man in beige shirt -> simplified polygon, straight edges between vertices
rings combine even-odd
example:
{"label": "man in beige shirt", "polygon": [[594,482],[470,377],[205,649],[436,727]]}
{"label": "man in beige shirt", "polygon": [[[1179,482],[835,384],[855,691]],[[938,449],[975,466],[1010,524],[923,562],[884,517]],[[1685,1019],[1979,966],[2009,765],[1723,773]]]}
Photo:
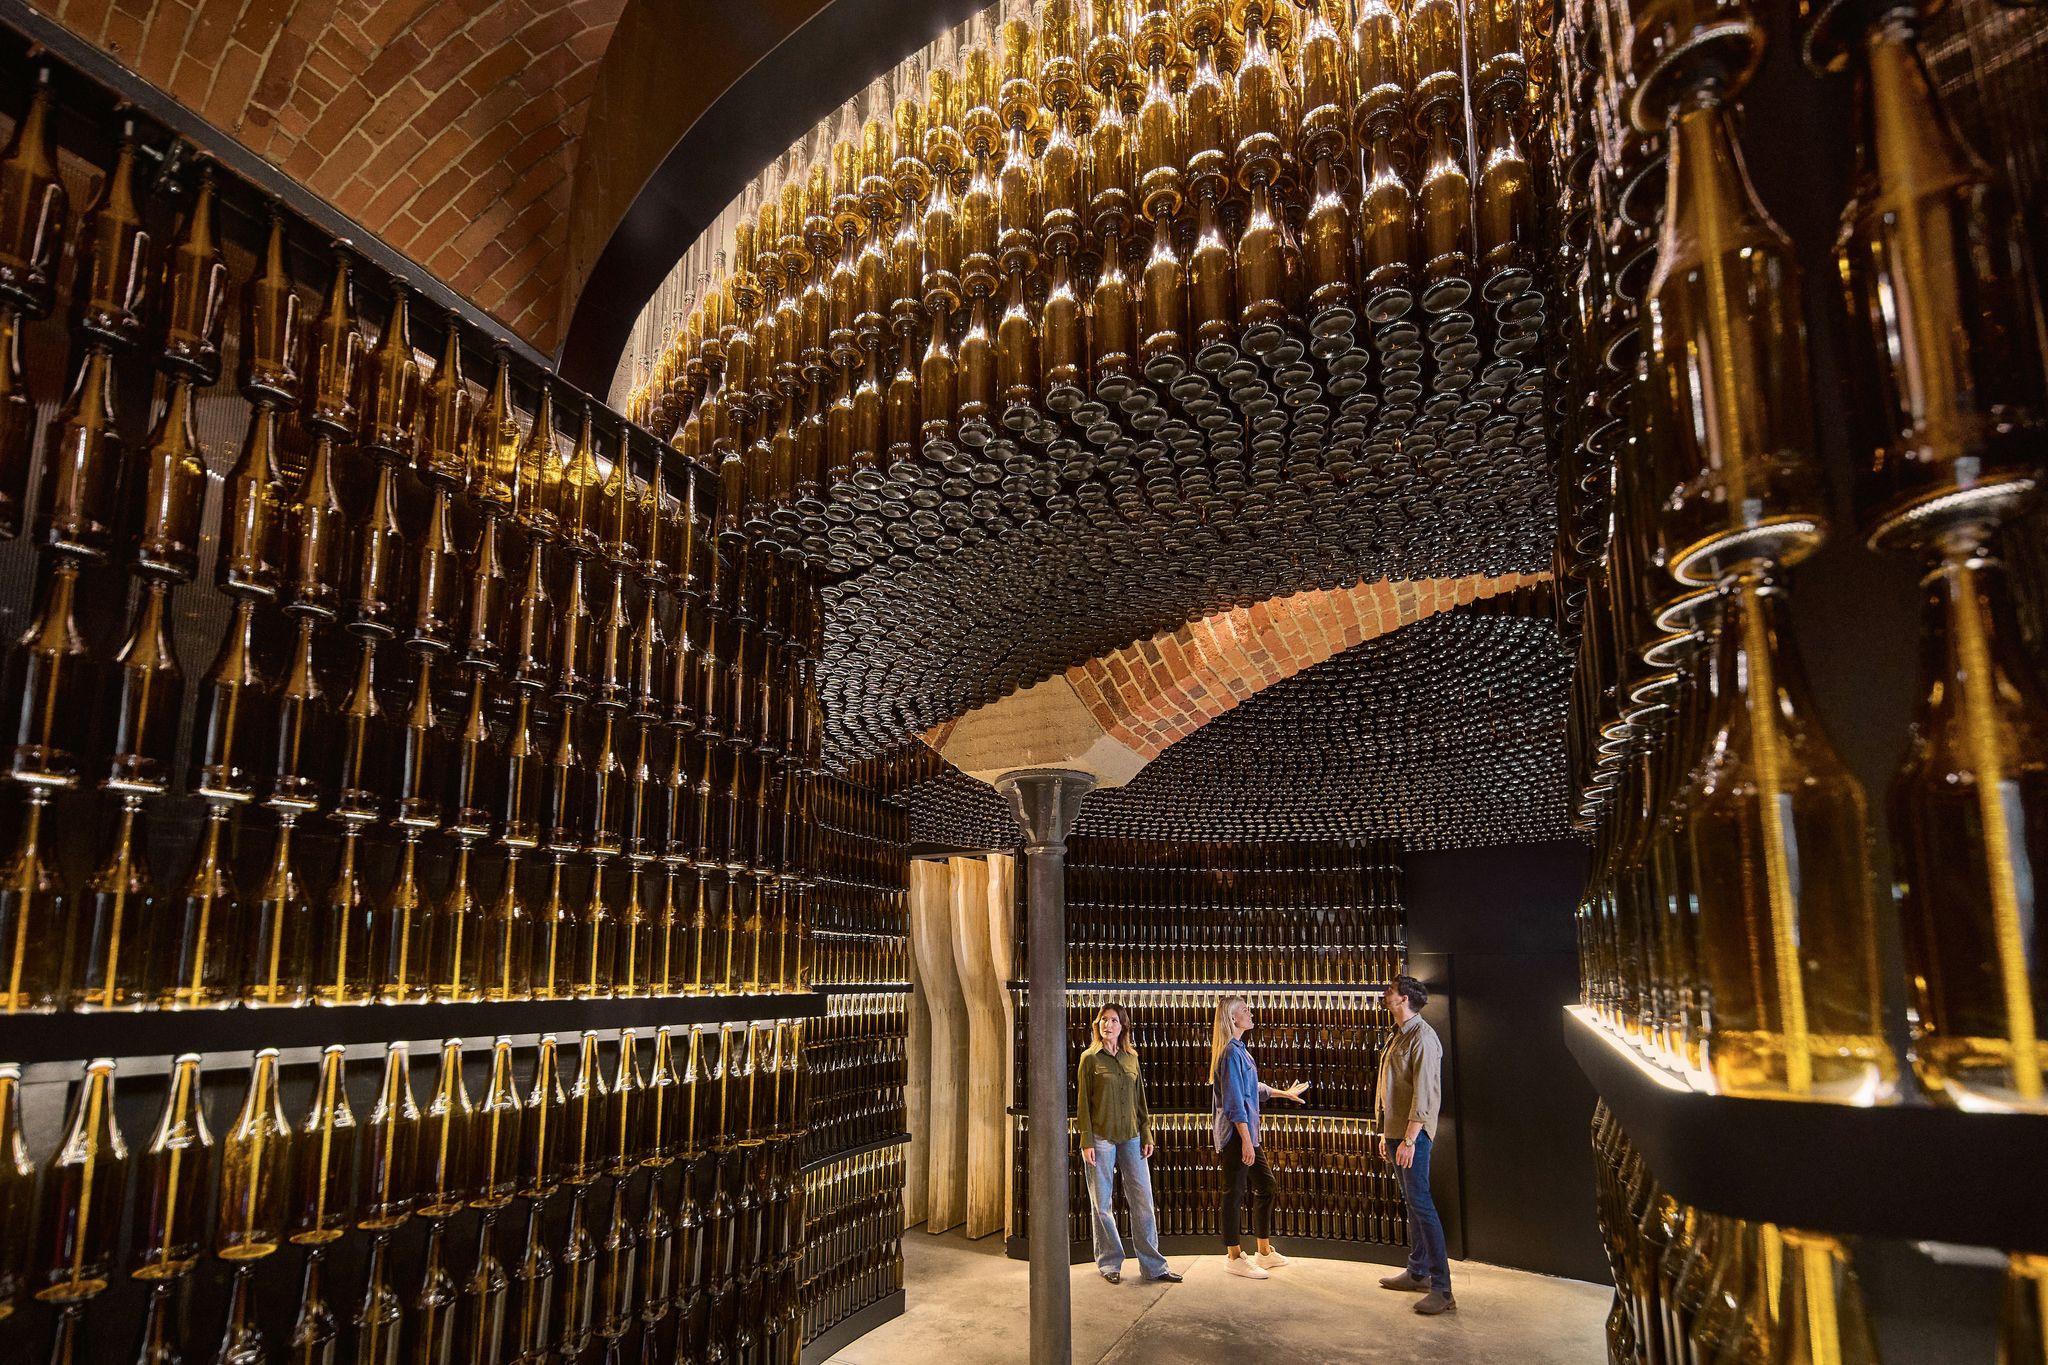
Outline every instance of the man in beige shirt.
{"label": "man in beige shirt", "polygon": [[1404,974],[1386,991],[1384,999],[1398,1030],[1382,1052],[1375,1100],[1381,1155],[1394,1163],[1408,1212],[1412,1247],[1406,1271],[1379,1281],[1384,1288],[1402,1291],[1429,1291],[1414,1307],[1419,1314],[1434,1315],[1457,1308],[1451,1290],[1444,1230],[1429,1189],[1430,1156],[1440,1108],[1442,1047],[1437,1034],[1419,1015],[1429,996],[1424,984]]}

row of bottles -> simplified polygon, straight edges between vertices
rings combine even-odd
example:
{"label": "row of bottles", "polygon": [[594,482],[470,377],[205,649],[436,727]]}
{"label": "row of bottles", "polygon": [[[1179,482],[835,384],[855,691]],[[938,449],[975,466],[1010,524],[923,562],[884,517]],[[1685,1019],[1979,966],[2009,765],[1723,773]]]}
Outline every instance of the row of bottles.
{"label": "row of bottles", "polygon": [[[800,990],[808,972],[810,888],[800,882],[717,868],[478,857],[462,845],[441,855],[409,837],[388,842],[349,828],[339,840],[299,837],[281,828],[249,892],[237,871],[231,820],[207,820],[193,869],[176,888],[155,882],[138,812],[123,811],[113,860],[78,895],[49,891],[65,939],[51,954],[64,967],[48,975],[35,971],[34,945],[15,945],[24,968],[11,995],[15,1010],[192,1008],[616,998]],[[0,917],[26,908],[20,895],[0,886]],[[313,876],[331,868],[324,888]]]}
{"label": "row of bottles", "polygon": [[[149,1145],[131,1156],[114,1116],[114,1062],[94,1061],[78,1088],[65,1132],[44,1168],[33,1260],[23,1264],[24,1238],[9,1239],[4,1317],[26,1298],[64,1306],[59,1333],[78,1334],[83,1309],[126,1278],[155,1286],[142,1330],[146,1342],[171,1330],[167,1304],[209,1252],[238,1271],[223,1339],[243,1341],[241,1359],[262,1359],[263,1330],[248,1302],[249,1268],[291,1244],[308,1250],[293,1344],[320,1348],[302,1359],[333,1360],[341,1332],[324,1295],[322,1261],[345,1241],[370,1242],[359,1309],[354,1316],[356,1359],[383,1361],[405,1341],[416,1360],[540,1362],[639,1331],[647,1359],[676,1359],[675,1334],[780,1342],[797,1315],[796,1266],[803,1216],[796,1150],[804,1101],[798,1022],[760,1021],[656,1034],[651,1052],[627,1029],[607,1053],[594,1033],[579,1036],[573,1076],[552,1035],[541,1038],[527,1070],[503,1037],[482,1056],[483,1100],[471,1102],[460,1040],[442,1044],[435,1084],[424,1106],[415,1098],[406,1044],[388,1047],[369,1106],[352,1104],[344,1049],[322,1052],[302,1122],[285,1110],[277,1051],[257,1053],[235,1121],[216,1141],[206,1119],[197,1055],[177,1058]],[[9,1205],[26,1216],[36,1180],[21,1138],[15,1072],[0,1069],[0,1137]],[[415,1297],[394,1286],[393,1236],[415,1218],[430,1224]],[[450,1218],[479,1212],[473,1274],[458,1282],[444,1244]],[[526,1232],[513,1257],[500,1258],[501,1220]],[[792,1361],[782,1352],[729,1358]]]}
{"label": "row of bottles", "polygon": [[807,1344],[854,1312],[903,1289],[903,1192],[906,1178],[905,1157],[900,1148],[858,1155],[814,1168],[804,1175],[807,1214],[801,1282],[805,1315],[802,1336]]}
{"label": "row of bottles", "polygon": [[[261,1271],[247,1264],[233,1272],[214,1359],[395,1362],[402,1359],[446,1365],[538,1365],[576,1359],[745,1361],[790,1365],[798,1359],[802,1304],[799,1261],[786,1229],[802,1209],[802,1180],[779,1172],[765,1149],[692,1159],[575,1189],[563,1200],[528,1202],[522,1212],[483,1211],[468,1231],[437,1218],[420,1233],[381,1232],[370,1240],[354,1280],[342,1274],[341,1249],[317,1245],[306,1250],[295,1307],[285,1290],[266,1304]],[[189,1357],[185,1286],[166,1282],[149,1290],[134,1358],[159,1365]],[[50,1359],[67,1363],[102,1358],[111,1336],[80,1303],[60,1310]]]}
{"label": "row of bottles", "polygon": [[[197,1053],[176,1059],[147,1145],[132,1155],[115,1115],[115,1061],[103,1058],[88,1064],[62,1137],[41,1167],[39,1231],[34,1239],[11,1238],[0,1284],[48,1303],[94,1298],[123,1273],[146,1282],[186,1275],[207,1250],[227,1261],[260,1259],[288,1244],[323,1245],[357,1230],[388,1231],[414,1215],[445,1217],[466,1208],[502,1209],[516,1196],[544,1199],[557,1188],[670,1163],[680,1153],[795,1138],[806,1100],[799,1021],[758,1021],[657,1032],[650,1051],[630,1029],[621,1032],[608,1057],[594,1032],[578,1038],[572,1076],[553,1035],[542,1036],[526,1069],[508,1038],[467,1059],[460,1039],[444,1041],[426,1106],[416,1100],[408,1045],[389,1044],[368,1104],[351,1096],[345,1048],[325,1048],[305,1091],[303,1114],[286,1112],[277,1050],[256,1053],[240,1109],[217,1141],[207,1120]],[[8,1203],[25,1213],[36,1204],[37,1176],[21,1132],[16,1069],[0,1067],[0,1138]],[[481,1102],[472,1100],[464,1061],[483,1084]],[[133,1216],[124,1242],[123,1210],[131,1183]]]}
{"label": "row of bottles", "polygon": [[909,967],[907,903],[909,824],[907,812],[885,803],[878,794],[834,775],[819,778],[813,811],[816,881],[811,893],[812,942],[811,979],[820,983],[862,985],[907,982]]}
{"label": "row of bottles", "polygon": [[[1536,359],[1550,305],[1539,285],[1534,188],[1544,152],[1527,97],[1543,71],[1543,29],[1524,6],[1281,0],[1057,0],[979,16],[877,81],[782,156],[686,254],[664,295],[643,314],[627,409],[693,459],[715,462],[758,522],[822,555],[846,652],[829,681],[835,735],[872,753],[1187,612],[1413,571],[1418,558],[1451,574],[1535,569],[1549,528],[1544,366]],[[947,639],[920,657],[904,641]]]}
{"label": "row of bottles", "polygon": [[[373,342],[365,334],[353,255],[340,246],[317,318],[291,276],[293,228],[275,205],[256,205],[255,270],[242,286],[238,328],[224,235],[249,192],[204,164],[143,189],[144,131],[130,118],[76,234],[74,388],[40,432],[13,367],[0,461],[0,534],[27,536],[37,552],[37,601],[7,658],[5,697],[15,844],[0,873],[0,1011],[169,1007],[657,991],[652,925],[687,921],[707,896],[784,927],[770,964],[708,969],[704,980],[795,983],[822,737],[814,674],[822,623],[815,582],[797,559],[777,555],[703,474],[614,415],[584,407],[565,453],[546,375],[522,431],[508,346],[483,390],[464,377],[464,325],[445,318],[437,362],[421,362],[406,282],[381,281],[390,308]],[[0,310],[8,328],[56,309],[69,210],[56,166],[54,100],[47,73],[33,90],[0,165]],[[247,417],[240,457],[216,480],[193,413],[233,360]],[[155,879],[150,816],[200,831],[175,890]],[[257,886],[237,878],[228,854],[260,805],[275,833]],[[214,661],[189,688],[174,622],[222,619]],[[359,843],[382,827],[402,842],[398,871],[382,894],[361,880]],[[125,407],[143,371],[153,374],[155,427],[135,441]],[[584,925],[580,974],[556,967],[550,923]],[[332,837],[340,843],[331,881],[315,890],[300,858]],[[416,869],[446,860],[445,892],[428,892]],[[176,214],[168,244],[151,226]]]}
{"label": "row of bottles", "polygon": [[[1395,1030],[1379,992],[1302,992],[1242,990],[1256,1021],[1246,1041],[1258,1057],[1262,1076],[1276,1086],[1308,1081],[1307,1104],[1313,1108],[1357,1115],[1373,1112],[1379,1053]],[[1089,1042],[1092,1022],[1103,1005],[1115,1000],[1126,1011],[1128,1038],[1141,1058],[1148,1102],[1154,1113],[1210,1114],[1214,1103],[1207,1069],[1219,992],[1162,991],[1119,997],[1107,991],[1077,988],[1068,994],[1067,1037],[1070,1076]],[[1017,1076],[1025,1076],[1026,1001],[1019,993]]]}
{"label": "row of bottles", "polygon": [[1807,308],[1791,241],[1765,211],[1745,171],[1735,125],[1768,25],[1746,5],[1628,7],[1591,0],[1564,7],[1555,119],[1568,168],[1561,268],[1580,282],[1563,364],[1581,395],[1560,441],[1560,596],[1580,654],[1569,742],[1578,821],[1595,839],[1595,866],[1580,913],[1584,998],[1608,1024],[1660,1062],[1714,1091],[1875,1104],[1897,1097],[1899,1065],[1882,1019],[1878,916],[1901,915],[1909,1002],[1910,1063],[1929,1095],[1969,1110],[2048,1108],[2048,977],[2034,924],[2041,867],[2048,866],[2048,690],[2024,642],[1999,544],[2036,500],[2048,411],[2040,280],[2002,175],[1968,149],[1938,101],[1922,49],[1927,6],[1908,0],[1817,8],[1771,39],[1801,49],[1815,74],[1852,70],[1859,99],[1858,172],[1840,218],[1832,292],[1855,464],[1855,533],[1920,565],[1925,606],[1918,702],[1885,803],[1893,881],[1888,897],[1872,886],[1868,797],[1827,737],[1804,679],[1786,605],[1792,571],[1830,535],[1832,511],[1814,429]]}
{"label": "row of bottles", "polygon": [[[1407,1239],[1407,1214],[1394,1168],[1379,1155],[1378,1135],[1369,1121],[1280,1113],[1261,1118],[1262,1147],[1279,1183],[1274,1213],[1274,1236],[1402,1245]],[[1159,1231],[1164,1236],[1220,1236],[1220,1162],[1208,1116],[1166,1115],[1154,1117],[1154,1149],[1150,1166]],[[1070,1157],[1069,1242],[1089,1243],[1092,1215],[1086,1185],[1090,1170],[1080,1159],[1081,1136],[1075,1132]],[[1023,1140],[1028,1121],[1016,1119],[1015,1232],[1023,1236],[1028,1207]],[[1115,1203],[1118,1224],[1129,1239],[1128,1215],[1120,1184]]]}
{"label": "row of bottles", "polygon": [[[1611,1365],[1756,1365],[1784,1361],[1835,1362],[1839,1365],[1876,1365],[1880,1353],[1847,1243],[1827,1234],[1729,1218],[1682,1203],[1666,1192],[1604,1101],[1596,1109],[1592,1126],[1601,1231],[1617,1291],[1605,1328]],[[2018,1253],[2008,1259],[1997,1358],[2000,1365],[2028,1365],[2048,1359],[2048,1257]]]}
{"label": "row of bottles", "polygon": [[1080,982],[1189,983],[1260,979],[1271,984],[1357,985],[1390,981],[1405,958],[1405,915],[1399,896],[1399,873],[1385,847],[1355,843],[1215,842],[1190,845],[1127,839],[1075,838],[1067,865],[1068,979]]}
{"label": "row of bottles", "polygon": [[828,998],[825,1016],[809,1023],[803,1048],[809,1096],[804,1153],[810,1161],[906,1131],[905,1087],[909,1076],[906,1049],[908,992],[833,995]]}

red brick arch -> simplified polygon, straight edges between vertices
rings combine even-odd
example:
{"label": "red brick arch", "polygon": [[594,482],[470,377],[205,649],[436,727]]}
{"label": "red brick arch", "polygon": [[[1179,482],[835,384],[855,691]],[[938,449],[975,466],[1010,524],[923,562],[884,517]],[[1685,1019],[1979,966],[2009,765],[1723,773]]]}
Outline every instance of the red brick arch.
{"label": "red brick arch", "polygon": [[1064,677],[1108,736],[1149,758],[1257,692],[1365,641],[1444,610],[1544,580],[1547,573],[1403,582],[1376,581],[1338,590],[1310,591],[1221,612],[1069,669]]}
{"label": "red brick arch", "polygon": [[54,0],[52,15],[318,193],[544,352],[557,345],[568,200],[591,79],[626,0]]}

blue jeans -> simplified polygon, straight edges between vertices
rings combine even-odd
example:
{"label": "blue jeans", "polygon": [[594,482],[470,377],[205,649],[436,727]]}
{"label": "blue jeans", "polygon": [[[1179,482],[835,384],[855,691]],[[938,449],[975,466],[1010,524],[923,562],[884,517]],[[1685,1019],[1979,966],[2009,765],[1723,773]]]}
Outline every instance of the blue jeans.
{"label": "blue jeans", "polygon": [[1124,1170],[1124,1194],[1131,1221],[1137,1259],[1147,1278],[1156,1278],[1169,1268],[1159,1249],[1155,1209],[1148,1162],[1143,1156],[1141,1140],[1134,1138],[1118,1143],[1090,1136],[1090,1144],[1096,1157],[1087,1181],[1093,1215],[1093,1246],[1099,1270],[1119,1271],[1126,1257],[1113,1210],[1113,1184],[1119,1165]]}
{"label": "blue jeans", "polygon": [[1417,1135],[1412,1164],[1406,1168],[1394,1165],[1407,1208],[1411,1239],[1411,1250],[1407,1267],[1409,1274],[1418,1279],[1426,1279],[1434,1291],[1450,1294],[1450,1279],[1444,1229],[1430,1193],[1429,1177],[1432,1140],[1426,1131]]}

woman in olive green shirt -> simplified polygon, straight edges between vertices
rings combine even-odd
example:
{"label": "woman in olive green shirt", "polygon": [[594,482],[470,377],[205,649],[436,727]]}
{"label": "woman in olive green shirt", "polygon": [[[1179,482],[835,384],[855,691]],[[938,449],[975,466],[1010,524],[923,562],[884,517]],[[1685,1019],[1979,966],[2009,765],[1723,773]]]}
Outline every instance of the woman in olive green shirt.
{"label": "woman in olive green shirt", "polygon": [[1148,1161],[1155,1145],[1137,1050],[1127,1040],[1127,1018],[1120,1004],[1103,1004],[1091,1026],[1092,1039],[1077,1068],[1077,1118],[1083,1159],[1091,1168],[1088,1185],[1093,1215],[1093,1244],[1100,1273],[1112,1284],[1120,1282],[1124,1251],[1113,1209],[1113,1182],[1121,1165],[1137,1256],[1146,1278],[1177,1283],[1182,1277],[1170,1270],[1158,1247],[1157,1227]]}

